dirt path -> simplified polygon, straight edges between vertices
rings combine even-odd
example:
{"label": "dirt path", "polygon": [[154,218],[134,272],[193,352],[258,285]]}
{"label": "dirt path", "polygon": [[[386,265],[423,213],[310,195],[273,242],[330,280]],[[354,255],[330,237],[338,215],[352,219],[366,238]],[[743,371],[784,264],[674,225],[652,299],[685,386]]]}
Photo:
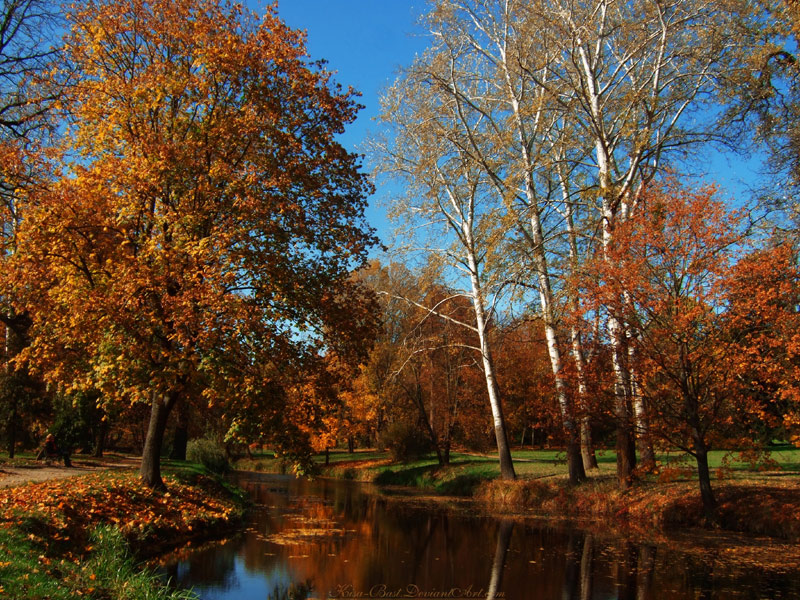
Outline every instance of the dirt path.
{"label": "dirt path", "polygon": [[90,460],[72,459],[72,467],[65,467],[60,464],[47,465],[43,463],[38,463],[7,465],[0,464],[0,488],[13,487],[30,483],[64,478],[109,469],[126,469],[138,467],[140,459],[134,458],[113,456],[106,459],[94,459]]}

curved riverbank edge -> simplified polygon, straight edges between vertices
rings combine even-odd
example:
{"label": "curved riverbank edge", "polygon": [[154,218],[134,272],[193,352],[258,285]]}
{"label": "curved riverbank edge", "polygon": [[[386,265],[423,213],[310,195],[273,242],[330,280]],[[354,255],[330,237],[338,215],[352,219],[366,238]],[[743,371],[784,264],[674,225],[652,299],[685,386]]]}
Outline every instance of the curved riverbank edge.
{"label": "curved riverbank edge", "polygon": [[[624,553],[642,547],[657,547],[700,561],[714,571],[743,574],[755,570],[780,576],[800,573],[800,544],[790,540],[796,533],[800,511],[793,508],[800,500],[800,478],[775,475],[766,476],[769,484],[752,485],[738,480],[714,482],[721,506],[720,512],[728,515],[718,524],[703,523],[697,481],[639,482],[630,490],[621,492],[616,489],[614,477],[595,476],[581,486],[570,486],[565,478],[514,481],[484,480],[476,483],[471,494],[448,495],[433,486],[376,484],[375,470],[365,469],[355,473],[348,469],[329,469],[321,478],[366,484],[369,492],[421,510],[484,516],[500,522],[509,521],[560,530],[577,530],[598,540],[604,540]],[[259,481],[264,476],[281,474],[262,471],[237,470],[237,476]],[[392,464],[393,480],[412,480],[402,472],[415,467]],[[436,470],[444,481],[452,480],[452,472],[445,468]],[[776,532],[774,528],[784,526],[787,530]]]}
{"label": "curved riverbank edge", "polygon": [[520,513],[543,517],[553,516],[600,521],[606,526],[645,531],[657,530],[667,532],[684,531],[688,528],[767,537],[786,542],[800,542],[800,480],[784,478],[769,484],[733,480],[716,483],[714,489],[718,504],[713,520],[708,520],[705,516],[696,482],[640,483],[622,492],[610,481],[591,481],[573,487],[563,480],[548,481],[530,480],[505,481],[495,480],[483,482],[475,490],[474,499],[494,512],[515,514]]}
{"label": "curved riverbank edge", "polygon": [[416,467],[373,461],[354,468],[345,464],[323,468],[324,477],[350,479],[371,483],[388,488],[397,487],[414,488],[443,497],[469,497],[491,513],[599,522],[603,527],[642,532],[679,532],[688,528],[713,532],[762,536],[788,542],[800,542],[800,478],[780,471],[759,473],[741,478],[719,479],[712,483],[718,506],[713,522],[707,520],[702,505],[697,481],[691,478],[666,481],[638,481],[628,490],[619,490],[614,475],[594,475],[581,485],[570,485],[566,477],[519,478],[515,481],[507,481],[480,473],[470,473],[453,467],[436,467],[420,475]]}
{"label": "curved riverbank edge", "polygon": [[[151,590],[160,583],[155,576],[137,568],[141,560],[188,543],[222,536],[241,523],[245,507],[244,495],[217,476],[191,468],[168,471],[164,478],[168,489],[165,493],[154,491],[145,486],[134,472],[105,472],[13,487],[0,490],[0,558],[0,597],[69,599],[74,598],[138,598],[136,589]],[[176,592],[165,588],[150,596],[164,599],[189,597],[186,592]]]}

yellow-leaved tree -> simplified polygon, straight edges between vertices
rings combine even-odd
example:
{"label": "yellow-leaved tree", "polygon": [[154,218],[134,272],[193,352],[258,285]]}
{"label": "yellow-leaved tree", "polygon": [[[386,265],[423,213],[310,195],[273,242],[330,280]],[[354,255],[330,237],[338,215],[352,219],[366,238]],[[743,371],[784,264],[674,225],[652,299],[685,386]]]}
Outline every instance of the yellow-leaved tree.
{"label": "yellow-leaved tree", "polygon": [[353,91],[339,88],[322,66],[307,58],[303,35],[286,27],[271,7],[261,18],[237,4],[211,0],[96,0],[72,6],[61,73],[68,80],[62,103],[64,123],[63,145],[54,151],[52,184],[30,192],[14,262],[19,306],[33,316],[32,343],[24,357],[65,390],[98,389],[106,402],[146,402],[153,406],[140,473],[145,483],[162,488],[159,460],[168,414],[191,393],[223,409],[231,423],[237,414],[258,416],[253,406],[263,406],[278,430],[285,395],[274,390],[296,384],[308,365],[318,365],[321,352],[334,351],[340,356],[360,356],[374,329],[374,299],[348,276],[376,241],[362,214],[371,187],[355,155],[348,153],[335,139],[358,110]]}

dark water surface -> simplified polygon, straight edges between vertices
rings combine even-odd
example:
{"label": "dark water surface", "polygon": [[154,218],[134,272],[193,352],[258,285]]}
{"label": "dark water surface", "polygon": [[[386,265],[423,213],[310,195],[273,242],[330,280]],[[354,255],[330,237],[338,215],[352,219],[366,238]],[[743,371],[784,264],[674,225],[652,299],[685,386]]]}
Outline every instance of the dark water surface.
{"label": "dark water surface", "polygon": [[800,599],[800,573],[781,574],[746,565],[721,567],[700,552],[684,553],[663,545],[641,545],[616,537],[530,521],[474,516],[471,511],[389,496],[368,485],[330,480],[306,481],[285,477],[251,474],[237,482],[250,492],[256,504],[243,535],[187,554],[163,568],[165,573],[178,587],[193,588],[203,600],[337,598],[419,598],[543,600],[669,599]]}

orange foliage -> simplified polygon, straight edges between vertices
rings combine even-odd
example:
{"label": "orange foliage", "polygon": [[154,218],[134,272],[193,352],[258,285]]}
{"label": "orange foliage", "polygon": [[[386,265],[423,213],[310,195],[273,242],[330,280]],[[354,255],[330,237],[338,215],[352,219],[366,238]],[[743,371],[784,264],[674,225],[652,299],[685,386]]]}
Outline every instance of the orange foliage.
{"label": "orange foliage", "polygon": [[800,330],[796,309],[800,279],[800,273],[789,249],[781,245],[748,252],[741,213],[731,212],[717,197],[713,187],[690,192],[673,181],[648,191],[632,218],[615,228],[615,245],[607,250],[605,258],[589,264],[587,283],[591,310],[605,309],[629,327],[636,358],[635,368],[642,381],[642,391],[649,409],[653,432],[669,443],[685,450],[697,458],[706,507],[713,506],[706,457],[709,447],[761,445],[782,417],[789,426],[797,413],[797,340]]}
{"label": "orange foliage", "polygon": [[154,553],[168,540],[173,544],[203,536],[239,517],[239,508],[231,501],[222,499],[225,493],[211,495],[209,489],[222,490],[207,477],[201,477],[199,488],[171,479],[170,491],[167,495],[154,492],[135,479],[131,473],[101,473],[9,488],[0,491],[0,505],[2,509],[1,527],[24,526],[33,517],[38,524],[32,538],[43,546],[46,555],[55,555],[77,561],[92,549],[89,545],[89,533],[97,523],[114,523],[136,550]]}
{"label": "orange foliage", "polygon": [[275,386],[292,385],[329,349],[350,360],[361,356],[374,328],[374,298],[348,277],[375,241],[362,216],[370,186],[355,158],[334,139],[355,114],[354,93],[334,86],[328,73],[306,58],[303,35],[286,27],[270,7],[261,19],[239,5],[210,0],[168,1],[99,0],[72,5],[64,57],[70,83],[61,102],[69,127],[53,160],[52,184],[29,192],[12,268],[18,308],[33,315],[32,344],[22,356],[65,390],[97,389],[107,402],[164,403],[164,417],[181,398],[199,395],[208,406],[230,405],[226,422],[252,415],[248,404],[270,405],[276,414],[286,396],[273,393]]}

